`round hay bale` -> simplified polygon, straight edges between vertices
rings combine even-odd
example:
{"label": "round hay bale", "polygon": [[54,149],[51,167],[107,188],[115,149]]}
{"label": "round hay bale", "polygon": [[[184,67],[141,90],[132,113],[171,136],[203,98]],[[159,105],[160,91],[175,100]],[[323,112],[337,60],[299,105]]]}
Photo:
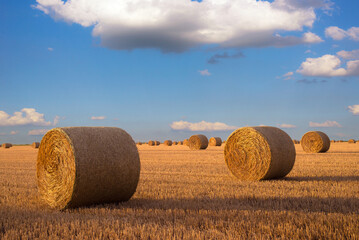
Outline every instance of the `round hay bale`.
{"label": "round hay bale", "polygon": [[199,134],[198,135],[194,135],[190,137],[188,141],[188,145],[191,150],[197,150],[206,149],[208,146],[208,140],[206,136]]}
{"label": "round hay bale", "polygon": [[8,148],[12,147],[12,144],[10,143],[3,143],[2,146],[4,148]]}
{"label": "round hay bale", "polygon": [[212,137],[211,139],[210,137],[209,144],[211,146],[220,146],[222,145],[222,141],[220,137]]}
{"label": "round hay bale", "polygon": [[155,141],[150,140],[148,143],[149,146],[155,146]]}
{"label": "round hay bale", "polygon": [[175,141],[174,140],[172,145],[176,145],[179,144]]}
{"label": "round hay bale", "polygon": [[38,153],[37,160],[37,178],[38,188],[41,198],[52,208],[61,210],[62,209],[90,205],[100,203],[105,203],[125,201],[129,200],[136,190],[139,179],[140,171],[140,161],[138,151],[134,141],[130,135],[122,129],[113,127],[70,127],[66,128],[55,128],[46,133],[41,142]]}
{"label": "round hay bale", "polygon": [[39,148],[40,144],[39,142],[33,142],[32,145],[33,148]]}
{"label": "round hay bale", "polygon": [[279,178],[286,176],[292,169],[295,161],[296,153],[294,145],[289,135],[279,128],[266,126],[262,127],[245,127],[235,130],[229,137],[224,148],[225,161],[229,169],[234,176],[241,180],[259,180]]}
{"label": "round hay bale", "polygon": [[160,141],[155,141],[155,146],[159,146],[160,145]]}
{"label": "round hay bale", "polygon": [[138,145],[142,145],[142,143],[140,142],[135,143]]}
{"label": "round hay bale", "polygon": [[326,152],[329,150],[330,146],[330,140],[328,136],[324,133],[319,131],[311,131],[304,134],[301,140],[301,145],[304,151],[308,153],[317,153]]}
{"label": "round hay bale", "polygon": [[183,141],[179,141],[178,140],[177,145],[183,145]]}
{"label": "round hay bale", "polygon": [[331,140],[332,144],[333,143],[337,142],[335,140]]}
{"label": "round hay bale", "polygon": [[183,141],[183,145],[188,146],[189,142],[188,139],[186,139]]}
{"label": "round hay bale", "polygon": [[164,143],[165,146],[172,146],[172,141],[170,140],[165,140]]}
{"label": "round hay bale", "polygon": [[349,138],[348,143],[356,143],[356,140],[352,139],[350,139]]}

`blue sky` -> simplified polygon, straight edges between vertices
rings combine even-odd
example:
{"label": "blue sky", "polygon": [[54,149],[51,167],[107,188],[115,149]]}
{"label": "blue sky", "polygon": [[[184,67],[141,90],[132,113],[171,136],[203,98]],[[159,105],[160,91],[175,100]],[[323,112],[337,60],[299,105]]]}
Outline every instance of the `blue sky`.
{"label": "blue sky", "polygon": [[183,1],[160,1],[154,2],[147,0],[123,1],[82,1],[74,0],[63,3],[59,0],[17,1],[0,1],[0,142],[27,143],[41,140],[43,133],[54,127],[77,126],[115,126],[127,130],[136,141],[161,140],[169,139],[181,140],[197,133],[225,138],[237,127],[265,125],[280,127],[293,138],[298,139],[307,131],[318,130],[325,132],[333,139],[359,139],[359,23],[357,19],[358,1],[287,0],[265,1],[217,1],[211,0],[199,2]]}

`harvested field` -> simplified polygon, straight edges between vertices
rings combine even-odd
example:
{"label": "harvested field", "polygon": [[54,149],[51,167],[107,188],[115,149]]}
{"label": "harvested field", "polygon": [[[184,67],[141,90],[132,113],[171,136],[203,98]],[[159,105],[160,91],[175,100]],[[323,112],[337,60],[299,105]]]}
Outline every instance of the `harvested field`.
{"label": "harvested field", "polygon": [[111,204],[105,204],[62,211],[53,211],[41,205],[38,199],[36,180],[36,157],[38,149],[27,146],[15,146],[9,149],[0,148],[0,239],[67,239],[71,238],[90,239],[224,239],[359,239],[359,225],[357,221],[359,217],[359,144],[350,144],[346,143],[333,143],[328,152],[320,154],[305,153],[300,145],[296,145],[297,157],[293,170],[284,179],[254,182],[239,181],[230,174],[224,161],[223,147],[209,147],[202,151],[191,151],[187,146],[177,145],[170,148],[162,144],[156,148],[146,145],[138,146],[141,162],[141,173],[137,191],[128,202]]}

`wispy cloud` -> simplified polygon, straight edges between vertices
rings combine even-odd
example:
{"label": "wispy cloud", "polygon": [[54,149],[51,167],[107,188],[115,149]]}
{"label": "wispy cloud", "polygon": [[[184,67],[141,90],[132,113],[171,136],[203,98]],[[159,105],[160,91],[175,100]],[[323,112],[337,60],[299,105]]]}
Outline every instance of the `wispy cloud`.
{"label": "wispy cloud", "polygon": [[30,130],[28,133],[28,135],[38,136],[43,135],[45,135],[49,129],[37,129],[33,130]]}
{"label": "wispy cloud", "polygon": [[212,74],[207,70],[209,69],[203,69],[205,70],[201,70],[197,71],[201,74],[199,75],[205,76],[209,76]]}
{"label": "wispy cloud", "polygon": [[[0,126],[12,126],[25,125],[46,126],[50,126],[52,123],[49,121],[45,121],[44,116],[45,115],[37,112],[36,113],[36,109],[32,108],[24,108],[19,112],[15,112],[13,116],[10,115],[3,111],[0,111]],[[55,122],[56,117],[53,121]]]}
{"label": "wispy cloud", "polygon": [[326,83],[328,81],[323,79],[322,80],[312,79],[308,79],[304,78],[306,79],[300,79],[296,81],[297,83],[310,84],[322,83]]}
{"label": "wispy cloud", "polygon": [[225,59],[234,59],[244,57],[244,54],[242,52],[238,52],[234,54],[231,55],[226,52],[225,52],[221,54],[216,54],[211,57],[207,62],[210,64],[215,64],[219,63],[220,60]]}
{"label": "wispy cloud", "polygon": [[49,50],[47,51],[53,51],[54,49],[50,47],[46,48]]}
{"label": "wispy cloud", "polygon": [[292,77],[294,73],[293,72],[289,72],[285,74],[281,77],[284,77],[284,80],[290,80]]}
{"label": "wispy cloud", "polygon": [[224,123],[218,122],[209,122],[203,121],[195,123],[184,121],[180,120],[182,121],[177,121],[170,124],[170,127],[174,130],[178,130],[197,131],[225,131],[237,129],[239,127],[234,126],[230,126]]}
{"label": "wispy cloud", "polygon": [[359,115],[359,105],[351,105],[353,106],[348,106],[349,112],[350,112],[354,115]]}
{"label": "wispy cloud", "polygon": [[284,124],[279,124],[277,125],[281,128],[296,128],[296,126],[295,125],[283,123]]}
{"label": "wispy cloud", "polygon": [[342,127],[339,123],[335,121],[330,121],[328,120],[322,123],[310,122],[309,121],[309,126],[312,127]]}
{"label": "wispy cloud", "polygon": [[106,116],[93,116],[92,115],[91,120],[102,120],[106,119]]}
{"label": "wispy cloud", "polygon": [[10,135],[14,135],[18,134],[18,131],[12,131],[11,130]]}

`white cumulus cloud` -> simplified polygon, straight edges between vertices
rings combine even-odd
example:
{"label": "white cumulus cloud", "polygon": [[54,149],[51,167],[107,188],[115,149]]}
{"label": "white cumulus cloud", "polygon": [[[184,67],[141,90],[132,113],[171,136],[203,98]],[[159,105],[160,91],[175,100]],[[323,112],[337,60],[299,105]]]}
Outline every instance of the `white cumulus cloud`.
{"label": "white cumulus cloud", "polygon": [[103,120],[107,117],[103,116],[93,116],[92,115],[91,120]]}
{"label": "white cumulus cloud", "polygon": [[325,35],[335,40],[341,40],[345,38],[348,38],[355,41],[359,41],[359,27],[352,27],[350,28],[346,31],[336,26],[332,26],[325,29]]}
{"label": "white cumulus cloud", "polygon": [[[45,115],[37,112],[36,113],[36,109],[32,108],[24,108],[19,112],[15,112],[12,116],[3,111],[0,111],[0,126],[8,126],[27,125],[44,126],[48,126],[52,124],[50,121],[45,121],[44,116]],[[54,122],[58,122],[55,117]]]}
{"label": "white cumulus cloud", "polygon": [[[346,68],[342,67],[343,62],[339,57],[334,55],[327,54],[323,56],[316,58],[307,58],[305,62],[303,62],[297,71],[299,73],[306,76],[316,76],[327,77],[348,76],[359,76],[359,60],[346,61]],[[340,51],[338,54],[340,56],[344,54]]]}
{"label": "white cumulus cloud", "polygon": [[354,115],[359,115],[359,105],[351,105],[353,106],[348,106],[349,111]]}
{"label": "white cumulus cloud", "polygon": [[328,120],[322,123],[310,122],[309,121],[309,126],[312,127],[342,127],[339,123],[335,121],[330,121]]}
{"label": "white cumulus cloud", "polygon": [[174,130],[178,130],[197,131],[225,131],[237,129],[239,127],[234,126],[230,126],[224,123],[218,122],[210,122],[202,121],[197,123],[193,123],[180,120],[182,121],[177,121],[170,124],[170,127]]}
{"label": "white cumulus cloud", "polygon": [[102,46],[114,49],[158,48],[165,52],[180,52],[204,44],[215,44],[221,47],[247,47],[286,46],[298,44],[315,43],[322,41],[318,36],[310,32],[304,33],[302,37],[288,36],[280,36],[276,33],[299,31],[303,33],[304,28],[311,28],[316,19],[315,9],[321,8],[325,11],[330,10],[332,3],[328,0],[305,0],[301,1],[287,0],[262,1],[250,0],[205,0],[201,2],[186,0],[75,0],[68,1],[53,0],[38,0],[33,7],[49,15],[56,20],[62,20],[69,23],[77,23],[84,27],[93,27],[92,36],[100,37]]}
{"label": "white cumulus cloud", "polygon": [[35,130],[31,130],[28,132],[28,136],[29,135],[37,136],[44,135],[48,132],[46,131],[50,131],[47,129],[36,129]]}
{"label": "white cumulus cloud", "polygon": [[291,124],[287,124],[283,123],[284,124],[279,124],[277,125],[281,128],[296,128],[296,126]]}

